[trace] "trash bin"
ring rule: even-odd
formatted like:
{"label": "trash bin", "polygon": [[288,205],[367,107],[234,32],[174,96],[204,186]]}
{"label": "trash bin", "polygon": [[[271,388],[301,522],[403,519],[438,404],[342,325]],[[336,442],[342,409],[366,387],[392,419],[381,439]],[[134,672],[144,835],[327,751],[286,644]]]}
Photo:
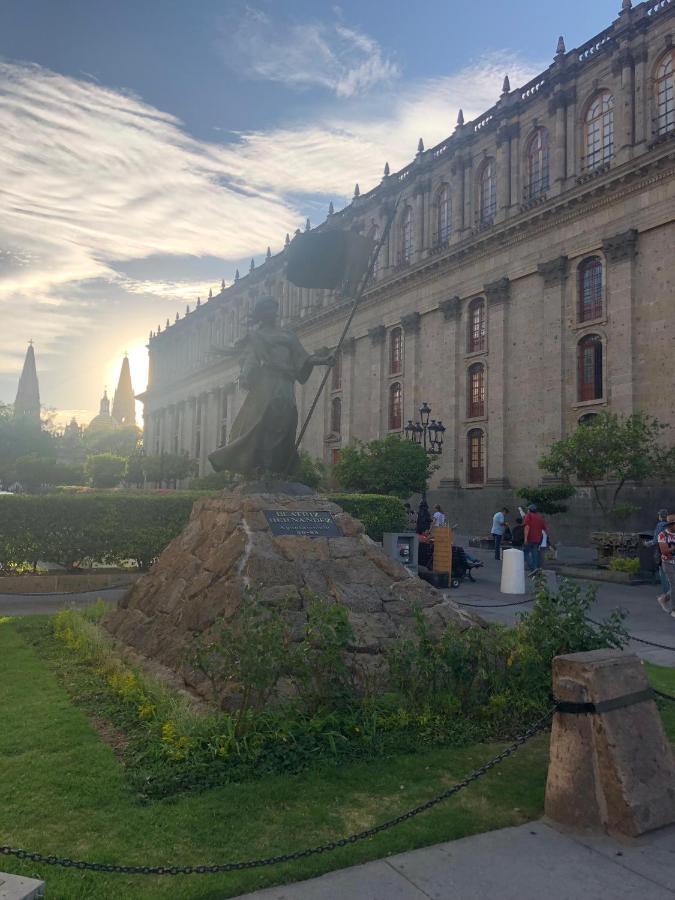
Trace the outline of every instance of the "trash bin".
{"label": "trash bin", "polygon": [[502,557],[501,593],[522,595],[526,593],[525,586],[525,576],[524,555],[523,551],[516,549],[508,549],[503,552]]}

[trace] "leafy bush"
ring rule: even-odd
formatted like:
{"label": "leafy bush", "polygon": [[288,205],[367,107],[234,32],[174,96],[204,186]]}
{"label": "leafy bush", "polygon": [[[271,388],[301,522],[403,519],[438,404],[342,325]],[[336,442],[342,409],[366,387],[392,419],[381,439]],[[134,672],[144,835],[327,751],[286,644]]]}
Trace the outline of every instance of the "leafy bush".
{"label": "leafy bush", "polygon": [[25,562],[35,564],[39,558],[56,562],[71,568],[77,562],[87,559],[112,564],[131,559],[136,560],[140,568],[146,568],[187,523],[194,501],[199,495],[182,492],[160,495],[145,493],[105,492],[73,493],[62,492],[42,495],[8,495],[0,497],[0,566],[10,568]]}
{"label": "leafy bush", "polygon": [[307,486],[316,490],[324,486],[326,478],[326,470],[325,466],[321,460],[312,458],[306,451],[302,450],[299,453],[299,462],[293,475],[294,480],[296,480]]}
{"label": "leafy bush", "polygon": [[[115,653],[110,637],[91,622],[103,613],[103,606],[92,612],[60,611],[52,620],[57,643],[45,644],[44,654],[56,654],[57,669],[71,691],[79,682],[83,698],[97,702],[94,710],[125,730],[129,742],[125,755],[131,780],[144,795],[158,796],[273,773],[296,772],[324,761],[336,762],[405,751],[416,752],[423,746],[460,744],[512,736],[551,707],[551,664],[555,655],[607,647],[622,647],[627,641],[620,614],[614,613],[603,623],[594,624],[586,618],[593,592],[583,595],[577,586],[564,582],[555,596],[540,579],[532,612],[523,614],[515,629],[494,626],[460,631],[451,626],[439,640],[433,639],[420,615],[415,639],[399,641],[387,655],[392,693],[378,697],[357,698],[340,671],[344,649],[349,640],[345,617],[332,616],[338,605],[321,604],[309,618],[300,663],[307,652],[309,695],[323,699],[309,706],[305,697],[267,711],[254,702],[238,713],[202,713],[146,675],[132,669]],[[226,676],[233,679],[237,689],[268,696],[272,677],[298,663],[282,663],[285,626],[273,612],[268,616],[251,615],[235,640],[225,637],[227,649],[221,655]],[[270,650],[275,656],[271,665],[258,657]],[[329,682],[337,677],[341,684],[337,695]],[[256,650],[256,635],[265,637]]]}
{"label": "leafy bush", "polygon": [[142,463],[143,472],[147,481],[160,485],[173,486],[177,483],[196,474],[198,466],[197,461],[189,458],[188,453],[176,454],[162,453],[157,455],[149,455],[144,457]]}
{"label": "leafy bush", "polygon": [[640,570],[640,564],[639,559],[635,558],[620,557],[616,557],[611,559],[608,565],[608,568],[613,571],[637,575]]}
{"label": "leafy bush", "polygon": [[47,458],[36,455],[28,455],[16,460],[13,467],[12,477],[28,490],[33,490],[46,485],[52,486],[69,485],[81,485],[85,483],[84,471],[82,465],[71,465],[60,463],[51,458]]}
{"label": "leafy bush", "polygon": [[207,475],[192,478],[190,482],[190,490],[218,491],[231,488],[234,484],[235,476],[229,472],[214,472]]}
{"label": "leafy bush", "polygon": [[384,532],[395,532],[403,530],[407,527],[407,518],[404,505],[397,497],[373,494],[362,494],[336,493],[326,495],[327,499],[334,502],[351,515],[362,522],[368,535],[375,541],[381,541]]}
{"label": "leafy bush", "polygon": [[333,466],[332,473],[338,483],[346,489],[381,494],[391,494],[403,498],[425,490],[431,474],[437,466],[433,459],[421,446],[393,435],[381,440],[375,440],[368,443],[355,442],[342,449],[339,461]]}

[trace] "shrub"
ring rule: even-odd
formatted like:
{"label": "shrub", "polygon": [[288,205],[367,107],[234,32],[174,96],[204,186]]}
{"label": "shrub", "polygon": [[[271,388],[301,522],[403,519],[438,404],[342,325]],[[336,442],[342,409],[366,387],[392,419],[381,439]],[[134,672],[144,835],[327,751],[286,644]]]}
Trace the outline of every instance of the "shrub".
{"label": "shrub", "polygon": [[637,575],[640,570],[640,563],[638,558],[615,557],[611,559],[608,565],[608,568],[613,571]]}
{"label": "shrub", "polygon": [[218,491],[231,488],[234,484],[235,476],[229,472],[214,472],[207,475],[193,478],[190,480],[190,490]]}
{"label": "shrub", "polygon": [[328,499],[334,502],[351,515],[362,522],[368,535],[375,541],[381,541],[384,532],[395,532],[403,530],[407,527],[407,518],[404,505],[398,497],[373,494],[361,494],[337,493],[326,495]]}
{"label": "shrub", "polygon": [[324,486],[326,478],[326,469],[324,464],[318,459],[313,459],[306,451],[302,450],[299,453],[299,462],[293,475],[293,479],[298,481],[307,486],[316,490]]}
{"label": "shrub", "polygon": [[182,492],[160,495],[142,493],[106,492],[72,493],[62,492],[42,495],[9,495],[0,497],[0,564],[6,569],[25,562],[35,564],[39,558],[57,562],[70,568],[76,563],[87,559],[110,564],[132,559],[142,568],[146,568],[187,523],[194,501],[199,495]]}
{"label": "shrub", "polygon": [[569,484],[559,484],[557,485],[540,486],[535,488],[523,487],[516,492],[517,496],[525,501],[528,505],[533,503],[537,505],[539,512],[550,515],[566,512],[568,508],[562,501],[569,499],[576,494],[576,488]]}

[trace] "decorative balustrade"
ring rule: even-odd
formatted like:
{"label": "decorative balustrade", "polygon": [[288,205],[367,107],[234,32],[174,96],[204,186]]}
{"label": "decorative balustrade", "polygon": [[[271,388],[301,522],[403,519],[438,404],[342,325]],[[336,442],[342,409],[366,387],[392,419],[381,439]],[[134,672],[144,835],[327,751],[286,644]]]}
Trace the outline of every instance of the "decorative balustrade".
{"label": "decorative balustrade", "polygon": [[657,0],[656,2],[649,4],[646,10],[646,16],[653,16],[661,12],[673,4],[673,0]]}
{"label": "decorative balustrade", "polygon": [[607,49],[613,43],[612,28],[610,27],[580,47],[577,51],[578,60],[584,62],[602,50]]}

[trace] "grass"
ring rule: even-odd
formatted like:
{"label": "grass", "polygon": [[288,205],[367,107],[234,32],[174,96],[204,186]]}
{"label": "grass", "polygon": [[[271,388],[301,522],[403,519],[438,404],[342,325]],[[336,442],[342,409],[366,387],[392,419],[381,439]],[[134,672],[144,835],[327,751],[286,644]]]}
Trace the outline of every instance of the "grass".
{"label": "grass", "polygon": [[[146,865],[203,864],[247,859],[299,849],[373,825],[436,794],[491,757],[499,749],[495,744],[445,748],[317,770],[293,776],[273,776],[143,805],[139,803],[109,743],[103,741],[83,711],[72,703],[66,690],[30,639],[40,619],[4,620],[0,623],[0,701],[4,723],[0,735],[0,843],[30,850],[109,862]],[[170,877],[126,876],[58,869],[4,857],[1,862],[4,870],[46,879],[51,900],[100,900],[104,898],[171,898],[211,900],[236,896],[271,884],[295,881],[386,855],[534,819],[542,812],[547,759],[547,735],[541,735],[502,765],[453,799],[368,841],[306,860],[251,872]],[[649,665],[650,678],[659,689],[675,694],[675,671]],[[671,739],[675,737],[675,703],[663,713]]]}
{"label": "grass", "polygon": [[[82,710],[73,705],[65,690],[15,619],[0,624],[0,701],[4,722],[0,734],[0,843],[46,853],[130,864],[204,864],[271,855],[303,848],[379,822],[431,797],[492,756],[501,747],[490,745],[441,749],[314,771],[295,776],[270,776],[254,782],[236,784],[140,806],[110,745],[102,741]],[[71,900],[83,898],[225,898],[275,883],[294,881],[390,854],[532,819],[540,814],[545,784],[547,741],[543,735],[464,793],[407,823],[357,845],[300,862],[252,872],[176,877],[124,876],[66,870],[3,858],[4,870],[46,879],[50,897]]]}

